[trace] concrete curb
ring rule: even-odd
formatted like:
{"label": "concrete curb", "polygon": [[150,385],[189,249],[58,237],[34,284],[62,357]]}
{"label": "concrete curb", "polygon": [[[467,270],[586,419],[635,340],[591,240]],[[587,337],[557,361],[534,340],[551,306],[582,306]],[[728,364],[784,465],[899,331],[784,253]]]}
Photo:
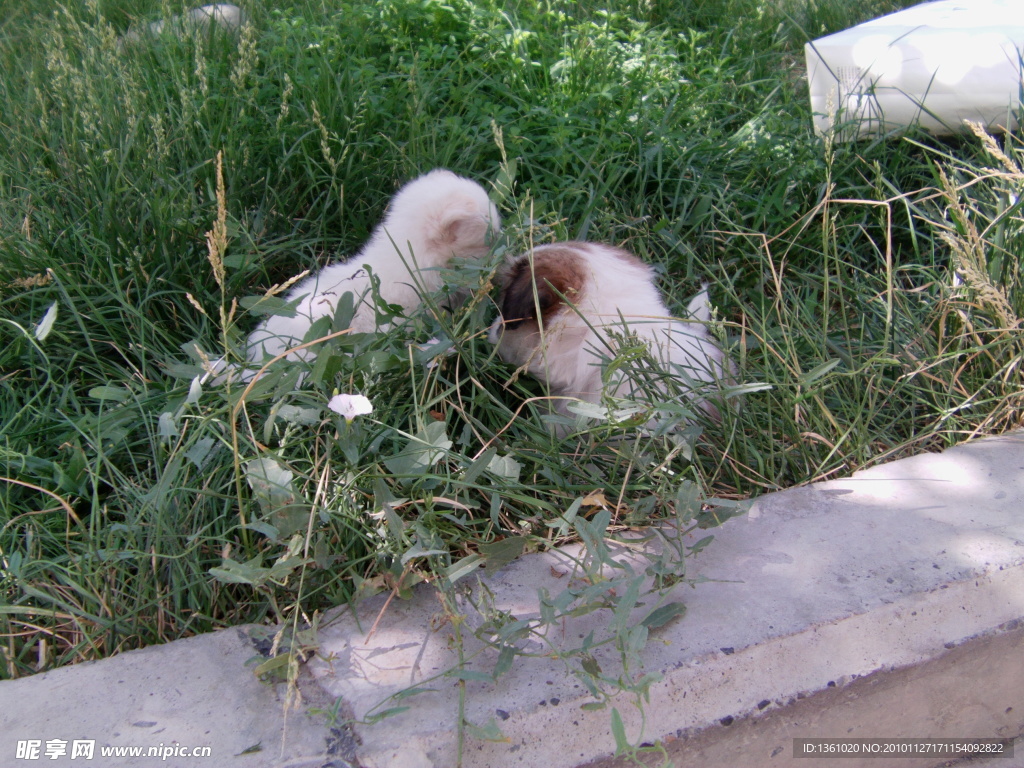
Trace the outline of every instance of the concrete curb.
{"label": "concrete curb", "polygon": [[[322,766],[329,764],[336,737],[323,718],[294,710],[285,715],[285,686],[272,687],[260,682],[251,670],[269,648],[265,627],[248,626],[217,632],[129,652],[101,661],[80,664],[16,680],[0,682],[0,765],[103,766],[200,766],[227,765],[254,768],[269,766]],[[101,757],[102,747],[158,749],[154,755]],[[307,708],[332,705],[315,686],[304,688]],[[40,741],[38,758],[20,757],[18,742]],[[74,741],[94,742],[92,759],[74,755]],[[47,743],[53,739],[64,753],[52,760],[46,755]],[[210,754],[191,757],[191,749],[209,747]],[[176,744],[190,752],[166,752]]]}
{"label": "concrete curb", "polygon": [[[644,666],[664,676],[651,690],[643,715],[624,698],[618,705],[630,739],[672,741],[678,765],[788,765],[792,737],[947,737],[1014,736],[1024,731],[1024,668],[1003,655],[986,677],[962,678],[942,671],[965,668],[949,649],[999,649],[1004,654],[1021,652],[1020,616],[1024,616],[1024,435],[1018,434],[880,466],[849,478],[762,497],[748,517],[731,521],[715,531],[716,541],[697,560],[697,575],[720,580],[676,589],[689,608],[685,618],[658,631],[643,651]],[[470,683],[466,716],[480,726],[495,716],[509,743],[473,741],[464,760],[469,766],[576,766],[615,752],[608,711],[583,711],[579,707],[593,698],[560,662],[540,657],[515,666],[496,684]],[[371,600],[359,610],[363,630],[348,612],[321,634],[321,655],[334,660],[310,665],[322,685],[361,718],[385,698],[455,665],[449,630],[437,632],[439,605],[430,595],[390,607],[370,640],[366,633],[380,606]],[[357,728],[365,766],[448,766],[456,764],[455,718],[459,693],[450,681],[407,701],[412,708],[382,725]],[[891,695],[844,723],[793,720],[788,736],[775,732],[756,745],[746,741],[741,752],[727,749],[737,721],[795,707],[801,700],[846,689],[852,681],[872,676],[874,690],[885,676],[917,670],[974,690],[970,703],[942,688],[911,705],[896,696],[907,686],[888,685]],[[521,619],[536,614],[538,588],[556,594],[569,567],[563,553],[549,553],[517,561],[486,583],[498,607]],[[560,635],[573,641],[609,622],[608,610],[563,622]],[[713,762],[705,748],[691,755],[685,745],[696,733],[724,743],[721,762]],[[492,653],[474,667],[484,673],[497,663]],[[603,668],[612,670],[615,660],[595,653]],[[836,706],[830,697],[813,706]]]}
{"label": "concrete curb", "polygon": [[[1013,738],[1024,729],[1024,432],[879,466],[850,477],[762,497],[749,514],[714,530],[715,542],[697,558],[692,576],[714,581],[674,589],[687,608],[685,617],[653,631],[642,653],[644,671],[659,673],[641,713],[626,696],[614,700],[630,740],[661,741],[675,766],[927,766],[949,764],[950,755],[902,760],[793,758],[793,738]],[[320,655],[305,668],[301,686],[305,705],[359,720],[385,705],[410,708],[375,724],[339,728],[340,721],[293,711],[284,719],[283,690],[258,683],[247,664],[266,644],[266,628],[242,627],[0,684],[0,763],[31,765],[32,760],[14,760],[19,741],[93,739],[99,745],[210,745],[214,756],[94,760],[99,765],[196,765],[451,768],[457,760],[458,680],[437,675],[456,666],[457,648],[434,593],[425,588],[408,601],[392,601],[369,638],[385,598],[333,613],[319,628]],[[499,659],[465,632],[464,652],[474,654],[466,687],[465,717],[480,727],[494,719],[507,741],[466,740],[464,766],[617,766],[608,710],[581,710],[592,699],[582,681],[549,654],[520,659],[496,683],[484,680]],[[493,597],[492,607],[524,620],[538,613],[538,588],[555,595],[564,589],[574,549],[522,557],[484,583]],[[610,610],[564,620],[542,640],[548,651],[608,627]],[[619,655],[607,648],[592,653],[604,671],[615,671]],[[386,700],[412,685],[431,689],[390,704]],[[991,762],[992,768],[1024,766],[1024,754]],[[643,570],[640,556],[623,549],[619,559]],[[90,763],[65,756],[46,764],[72,766]],[[479,586],[463,596],[464,606],[485,594]],[[470,611],[467,630],[488,618]]]}

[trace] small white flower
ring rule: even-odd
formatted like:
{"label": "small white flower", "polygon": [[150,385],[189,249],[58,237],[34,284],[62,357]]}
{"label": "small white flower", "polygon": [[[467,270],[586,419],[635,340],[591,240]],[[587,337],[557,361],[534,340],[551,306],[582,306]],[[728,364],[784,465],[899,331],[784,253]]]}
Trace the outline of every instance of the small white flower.
{"label": "small white flower", "polygon": [[369,399],[361,395],[340,394],[335,396],[329,401],[328,406],[330,409],[344,416],[347,422],[351,422],[356,416],[372,413],[373,409],[372,404]]}

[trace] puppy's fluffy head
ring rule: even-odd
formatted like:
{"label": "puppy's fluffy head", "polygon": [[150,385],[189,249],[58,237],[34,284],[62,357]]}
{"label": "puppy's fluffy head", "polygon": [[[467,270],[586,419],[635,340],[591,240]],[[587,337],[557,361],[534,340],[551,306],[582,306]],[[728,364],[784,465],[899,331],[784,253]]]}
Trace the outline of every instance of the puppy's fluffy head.
{"label": "puppy's fluffy head", "polygon": [[[710,384],[727,378],[731,367],[702,324],[711,318],[706,290],[697,295],[688,306],[691,323],[672,319],[656,287],[652,269],[629,253],[610,246],[577,242],[538,246],[532,253],[515,257],[498,272],[500,316],[491,327],[489,337],[504,361],[524,368],[550,387],[552,394],[598,402],[603,391],[621,398],[637,391],[629,376],[617,375],[609,382],[602,382],[601,361],[615,355],[620,339],[628,336],[646,344],[651,360],[695,393],[702,383]],[[704,409],[712,413],[714,408],[704,404]]]}
{"label": "puppy's fluffy head", "polygon": [[506,265],[502,270],[498,279],[503,288],[501,298],[500,311],[505,331],[514,331],[526,326],[526,330],[538,328],[552,320],[554,316],[568,308],[566,300],[577,304],[586,283],[585,264],[580,254],[571,247],[543,246],[534,251],[534,259],[522,256]]}
{"label": "puppy's fluffy head", "polygon": [[[572,241],[535,247],[532,253],[516,256],[501,269],[497,278],[501,287],[500,316],[488,332],[491,342],[497,344],[499,356],[507,362],[525,367],[527,371],[548,384],[555,394],[597,399],[600,387],[600,349],[605,346],[603,328],[621,323],[621,309],[626,308],[626,314],[667,314],[654,287],[650,268],[625,251],[609,246]],[[632,312],[633,307],[642,307],[642,311]]]}
{"label": "puppy's fluffy head", "polygon": [[414,179],[401,188],[392,200],[384,221],[374,232],[366,250],[373,253],[388,254],[412,267],[423,269],[445,266],[452,258],[481,258],[488,253],[490,235],[500,230],[500,215],[482,185],[444,169],[437,169]]}

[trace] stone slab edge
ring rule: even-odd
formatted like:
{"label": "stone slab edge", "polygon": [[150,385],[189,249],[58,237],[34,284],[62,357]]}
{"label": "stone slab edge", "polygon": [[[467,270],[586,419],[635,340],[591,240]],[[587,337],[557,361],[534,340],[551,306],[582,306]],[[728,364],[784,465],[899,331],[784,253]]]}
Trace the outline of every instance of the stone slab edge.
{"label": "stone slab edge", "polygon": [[[937,542],[966,540],[963,553],[922,551],[906,558],[916,586],[902,593],[887,580],[860,586],[852,595],[841,573],[842,591],[835,592],[833,573],[813,595],[836,592],[818,609],[820,620],[799,624],[800,614],[783,605],[772,610],[787,626],[745,633],[749,640],[715,652],[716,638],[692,638],[694,624],[669,630],[651,643],[651,666],[662,675],[641,712],[625,698],[615,702],[630,739],[669,742],[703,730],[725,729],[740,720],[757,718],[833,688],[842,690],[860,678],[912,672],[973,639],[1014,631],[1024,611],[1024,559],[1016,503],[1024,486],[1024,441],[1020,434],[963,446],[943,454],[904,460],[815,488],[772,494],[770,506],[780,509],[800,500],[784,523],[810,529],[815,516],[835,526],[836,552],[857,547],[844,542],[841,517],[830,523],[834,508],[815,509],[834,494],[865,523],[867,534],[889,535],[888,526],[901,527],[901,510],[877,509],[876,491],[863,491],[868,504],[856,508],[856,488],[869,489],[872,481],[912,477],[931,466],[930,487],[943,496],[917,499],[907,507],[907,526],[942,532]],[[467,719],[481,725],[498,712],[506,742],[466,741],[463,757],[464,766],[577,766],[615,753],[608,711],[583,711],[581,705],[594,699],[556,663],[534,658],[514,668],[495,685],[467,684]],[[452,663],[452,650],[434,597],[426,594],[388,609],[375,639],[366,636],[381,603],[362,605],[360,627],[349,614],[323,635],[322,654],[331,661],[313,663],[310,670],[331,696],[341,697],[357,719],[391,695]],[[455,765],[457,696],[454,680],[433,680],[431,692],[402,701],[410,711],[370,726],[356,725],[359,761],[368,768],[430,768]],[[490,587],[506,587],[515,616],[528,615],[537,606],[528,599],[537,586],[553,586],[558,552],[523,558],[499,574]],[[995,456],[1005,457],[1013,498],[984,518],[991,506],[977,488],[945,485],[949,461],[964,462],[976,482],[985,482]],[[1020,700],[1006,706],[1008,718],[993,718],[987,732],[951,733],[970,724],[951,715],[926,723],[906,719],[908,726],[927,729],[916,735],[962,737],[1020,733],[1020,714],[1024,709],[1024,685],[1016,685]],[[702,583],[689,599],[696,612],[715,619],[709,604],[731,599],[728,587]],[[898,540],[891,551],[879,544],[880,562],[911,545]],[[737,605],[734,625],[757,612]],[[761,532],[771,523],[771,514],[750,523]],[[902,718],[899,700],[884,704],[896,708],[890,717]],[[747,532],[733,528],[733,543],[743,540]],[[568,636],[586,629],[587,625],[566,626]],[[728,614],[710,629],[729,628]],[[984,542],[984,562],[977,560],[979,540]],[[1009,670],[1000,667],[1011,680],[1022,665]],[[745,593],[756,601],[756,582]],[[731,552],[715,543],[709,552]],[[759,757],[770,760],[775,744]],[[966,528],[949,528],[952,519]],[[870,724],[849,723],[849,730]],[[950,504],[927,503],[949,498]]]}

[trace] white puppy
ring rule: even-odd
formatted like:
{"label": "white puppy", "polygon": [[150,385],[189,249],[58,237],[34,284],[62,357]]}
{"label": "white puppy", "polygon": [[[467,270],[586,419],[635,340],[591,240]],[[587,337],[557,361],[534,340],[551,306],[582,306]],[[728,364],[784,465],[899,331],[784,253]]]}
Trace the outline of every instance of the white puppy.
{"label": "white puppy", "polygon": [[[689,321],[672,319],[655,285],[653,270],[628,252],[611,246],[579,242],[564,242],[536,247],[532,253],[516,256],[499,271],[500,315],[488,333],[503,361],[517,365],[548,384],[552,395],[598,403],[603,393],[622,398],[639,394],[637,383],[617,368],[602,384],[602,364],[617,355],[624,341],[633,337],[645,345],[657,370],[651,371],[654,381],[667,372],[697,406],[716,419],[719,411],[706,399],[708,386],[729,382],[733,367],[709,335],[705,325],[711,318],[706,288],[688,304]],[[558,401],[555,411],[568,415],[569,399]],[[663,382],[654,384],[657,391],[667,392]]]}
{"label": "white puppy", "polygon": [[[453,257],[483,258],[489,250],[489,234],[500,229],[499,213],[483,188],[475,182],[440,168],[417,178],[400,189],[391,201],[387,214],[358,254],[346,262],[330,265],[293,286],[283,298],[288,302],[298,302],[293,316],[273,315],[264,320],[248,337],[247,356],[253,364],[277,355],[301,343],[314,322],[323,317],[333,317],[341,297],[347,293],[353,294],[355,311],[350,327],[357,332],[376,331],[374,298],[370,295],[370,272],[380,280],[379,294],[383,301],[411,310],[420,304],[422,294],[438,290],[443,282],[440,271]],[[303,350],[288,359],[309,359],[315,356],[315,351]]]}

